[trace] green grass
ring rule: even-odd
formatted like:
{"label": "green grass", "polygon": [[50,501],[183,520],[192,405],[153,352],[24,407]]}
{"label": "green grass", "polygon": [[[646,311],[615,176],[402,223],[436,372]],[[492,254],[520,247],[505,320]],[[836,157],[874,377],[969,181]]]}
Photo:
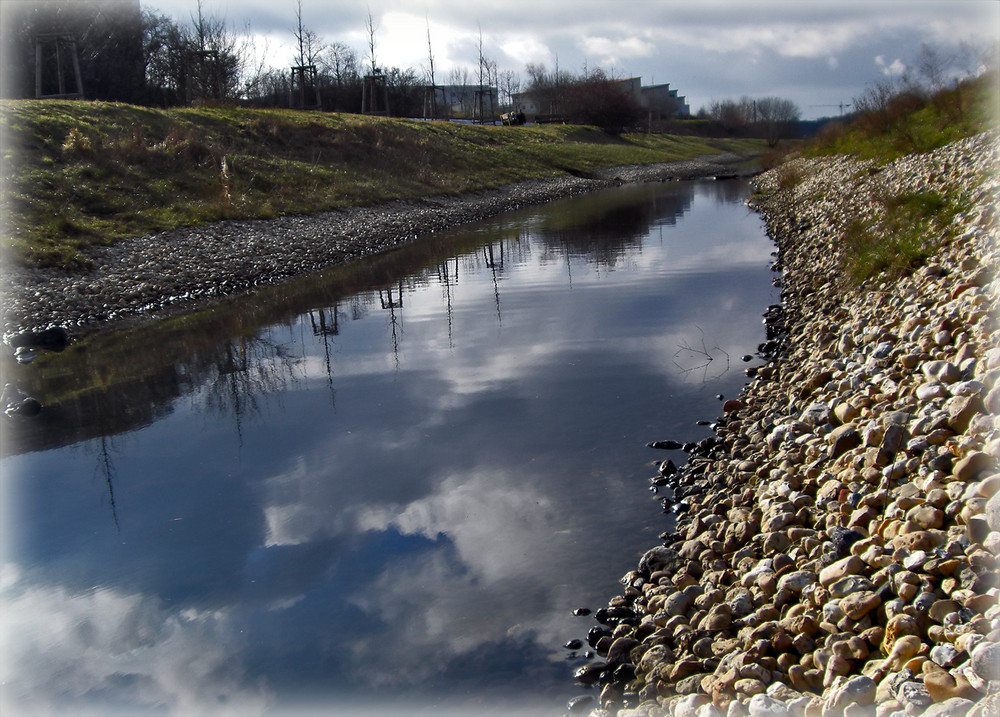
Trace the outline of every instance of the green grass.
{"label": "green grass", "polygon": [[[996,128],[998,115],[997,74],[990,73],[924,99],[905,92],[893,97],[878,110],[862,114],[846,126],[832,125],[815,138],[797,149],[797,154],[806,157],[845,155],[864,160],[874,160],[876,166],[885,165],[905,155],[928,152],[950,143]],[[921,264],[954,236],[954,217],[967,209],[970,187],[949,189],[945,195],[934,191],[914,192],[874,197],[880,205],[879,220],[869,224],[857,218],[847,226],[841,238],[841,255],[843,278],[847,285],[859,286],[866,280],[879,275],[897,276]],[[776,168],[779,190],[793,190],[805,178],[798,165],[784,164]],[[802,197],[800,201],[811,202],[811,197]]]}
{"label": "green grass", "polygon": [[595,128],[574,126],[510,127],[479,126],[284,110],[255,110],[232,107],[160,110],[120,104],[68,101],[9,101],[0,103],[0,145],[3,149],[0,219],[6,228],[2,259],[44,266],[70,267],[86,263],[82,249],[127,237],[231,218],[268,218],[435,195],[456,195],[528,179],[587,173],[603,167],[681,160],[719,152],[762,153],[764,144],[757,140],[728,140],[641,134],[612,137]]}
{"label": "green grass", "polygon": [[955,216],[967,209],[959,199],[929,191],[920,193],[908,193],[879,199],[883,211],[881,220],[875,226],[869,226],[856,219],[848,225],[842,240],[845,279],[856,285],[876,275],[899,276],[920,265],[953,237]]}
{"label": "green grass", "polygon": [[907,154],[928,152],[955,141],[977,134],[995,126],[998,118],[998,80],[995,71],[927,97],[920,97],[903,92],[890,99],[884,106],[856,117],[848,126],[832,123],[802,149],[803,156],[811,157],[844,154],[885,164]]}

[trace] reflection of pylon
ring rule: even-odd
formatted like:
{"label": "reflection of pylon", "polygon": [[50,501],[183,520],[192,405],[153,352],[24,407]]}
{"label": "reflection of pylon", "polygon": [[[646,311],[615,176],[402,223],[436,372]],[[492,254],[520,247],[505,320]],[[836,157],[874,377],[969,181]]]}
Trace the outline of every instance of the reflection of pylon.
{"label": "reflection of pylon", "polygon": [[365,76],[363,80],[362,114],[371,115],[388,115],[389,111],[388,102],[388,96],[385,76],[380,72],[376,72],[371,75]]}
{"label": "reflection of pylon", "polygon": [[394,309],[403,307],[403,291],[402,282],[400,282],[397,288],[396,294],[396,298],[393,297],[393,287],[389,287],[385,290],[385,294],[381,288],[378,293],[382,309]]}
{"label": "reflection of pylon", "polygon": [[[40,34],[36,36],[35,53],[35,98],[70,98],[83,96],[83,87],[76,42],[72,35],[65,34]],[[75,89],[67,93],[67,82],[71,78]],[[72,77],[67,77],[70,70],[67,61],[71,63]]]}

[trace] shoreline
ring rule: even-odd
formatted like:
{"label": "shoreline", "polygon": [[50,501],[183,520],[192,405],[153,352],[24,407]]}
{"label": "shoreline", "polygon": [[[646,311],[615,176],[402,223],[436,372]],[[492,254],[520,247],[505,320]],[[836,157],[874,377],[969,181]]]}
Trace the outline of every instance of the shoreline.
{"label": "shoreline", "polygon": [[388,250],[423,235],[447,230],[509,211],[622,184],[753,174],[740,166],[749,158],[732,153],[675,162],[609,168],[588,176],[529,181],[467,195],[406,200],[378,206],[264,220],[232,220],[124,240],[107,247],[92,247],[86,251],[94,269],[73,271],[11,266],[0,269],[0,294],[5,338],[8,343],[18,335],[60,326],[72,340],[93,332],[124,328],[196,310],[341,264]]}
{"label": "shoreline", "polygon": [[[784,187],[780,168],[759,176],[749,206],[762,214],[777,245],[783,285],[781,307],[764,318],[779,345],[737,400],[727,401],[713,437],[696,446],[677,475],[664,470],[650,482],[673,487],[680,514],[677,529],[643,555],[621,581],[626,588],[603,609],[589,641],[597,657],[575,673],[580,682],[601,691],[590,717],[735,717],[740,715],[991,716],[1000,711],[1000,478],[1000,356],[997,201],[997,133],[987,133],[923,155],[910,155],[882,168],[842,157],[792,162],[802,181]],[[958,237],[907,277],[870,279],[856,290],[838,284],[837,243],[852,220],[876,212],[880,196],[947,187],[969,190],[972,209],[959,217]]]}

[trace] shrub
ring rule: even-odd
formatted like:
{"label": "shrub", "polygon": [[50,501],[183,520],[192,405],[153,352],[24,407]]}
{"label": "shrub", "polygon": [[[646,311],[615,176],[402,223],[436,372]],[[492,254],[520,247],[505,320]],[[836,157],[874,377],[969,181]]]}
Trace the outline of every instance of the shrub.
{"label": "shrub", "polygon": [[567,115],[571,123],[595,126],[611,134],[620,134],[637,122],[640,116],[638,107],[632,97],[625,92],[613,81],[601,78],[594,78],[568,87],[566,103]]}
{"label": "shrub", "polygon": [[93,147],[90,139],[80,131],[77,127],[73,127],[69,131],[65,140],[62,145],[62,152],[69,154],[79,154],[84,156],[88,156],[92,153]]}

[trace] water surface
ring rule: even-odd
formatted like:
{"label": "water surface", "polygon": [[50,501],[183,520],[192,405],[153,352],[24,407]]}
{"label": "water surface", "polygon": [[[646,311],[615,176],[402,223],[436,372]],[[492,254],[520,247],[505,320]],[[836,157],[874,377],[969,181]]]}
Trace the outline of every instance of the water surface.
{"label": "water surface", "polygon": [[583,658],[561,646],[595,624],[572,609],[602,606],[668,520],[648,487],[654,461],[668,456],[644,446],[655,439],[698,440],[710,432],[695,422],[719,415],[718,395],[736,395],[744,382],[742,357],[763,341],[762,311],[776,299],[768,268],[772,249],[759,219],[743,206],[747,186],[740,182],[680,182],[623,188],[514,213],[200,315],[90,341],[7,372],[47,405],[39,419],[6,423],[3,464],[2,712],[189,714],[445,714],[560,714],[567,699],[582,692],[570,675]]}

